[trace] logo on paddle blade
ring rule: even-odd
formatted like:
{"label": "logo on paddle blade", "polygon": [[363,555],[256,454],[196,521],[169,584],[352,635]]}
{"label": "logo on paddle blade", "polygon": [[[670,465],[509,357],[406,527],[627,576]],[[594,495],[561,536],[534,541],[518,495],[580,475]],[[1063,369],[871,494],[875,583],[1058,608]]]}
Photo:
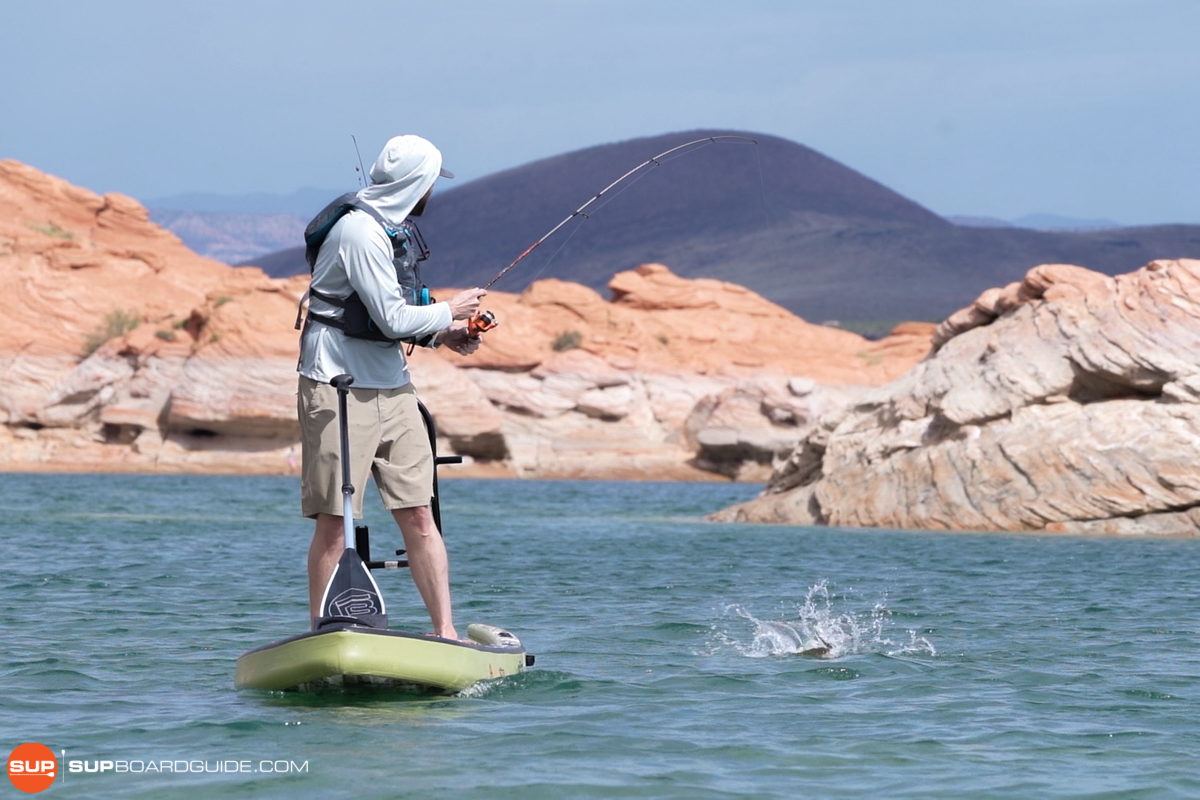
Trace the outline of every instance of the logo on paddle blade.
{"label": "logo on paddle blade", "polygon": [[39,743],[23,743],[14,749],[9,758],[7,767],[9,779],[18,790],[28,793],[36,793],[48,788],[54,781],[57,775],[57,758],[49,748]]}
{"label": "logo on paddle blade", "polygon": [[348,588],[333,598],[328,607],[333,614],[340,616],[360,617],[381,614],[379,599],[378,595],[373,592],[357,588]]}

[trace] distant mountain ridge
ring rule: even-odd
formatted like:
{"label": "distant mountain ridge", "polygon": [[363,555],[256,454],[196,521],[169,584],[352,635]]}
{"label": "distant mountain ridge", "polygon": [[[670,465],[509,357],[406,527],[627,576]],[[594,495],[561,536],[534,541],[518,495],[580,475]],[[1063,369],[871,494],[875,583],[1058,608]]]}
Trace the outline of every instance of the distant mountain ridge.
{"label": "distant mountain ridge", "polygon": [[1035,230],[1062,231],[1072,231],[1117,229],[1125,226],[1113,220],[1105,218],[1078,218],[1046,213],[1032,213],[1009,221],[992,217],[961,215],[948,215],[944,218],[958,226],[986,228],[1019,228]]}
{"label": "distant mountain ridge", "polygon": [[1012,221],[1017,227],[1041,230],[1087,230],[1114,229],[1123,227],[1119,222],[1105,218],[1078,218],[1046,213],[1035,213],[1025,215]]}
{"label": "distant mountain ridge", "polygon": [[[572,221],[495,287],[518,292],[536,278],[553,276],[603,289],[614,273],[647,261],[660,261],[685,278],[710,277],[740,283],[808,319],[880,324],[907,319],[938,320],[973,300],[982,290],[1017,280],[1036,263],[1075,263],[1110,274],[1132,270],[1154,259],[1200,256],[1200,226],[1179,225],[1070,232],[957,226],[871,179],[800,144],[772,136],[742,132],[759,144],[711,144],[673,157],[599,202],[586,219]],[[420,224],[433,253],[425,272],[426,283],[437,286],[482,285],[551,227],[610,182],[645,159],[691,139],[740,132],[703,130],[636,139],[553,156],[438,192]],[[253,260],[274,276],[306,271],[300,247]]]}
{"label": "distant mountain ridge", "polygon": [[231,264],[237,264],[294,246],[297,241],[303,241],[303,232],[309,217],[280,214],[201,212],[149,208],[151,220],[176,234],[191,249],[199,254]]}
{"label": "distant mountain ridge", "polygon": [[147,199],[142,202],[148,208],[175,211],[206,213],[236,214],[294,215],[310,219],[333,198],[347,190],[337,191],[304,186],[294,192],[285,194],[261,192],[242,194],[227,194],[194,192]]}

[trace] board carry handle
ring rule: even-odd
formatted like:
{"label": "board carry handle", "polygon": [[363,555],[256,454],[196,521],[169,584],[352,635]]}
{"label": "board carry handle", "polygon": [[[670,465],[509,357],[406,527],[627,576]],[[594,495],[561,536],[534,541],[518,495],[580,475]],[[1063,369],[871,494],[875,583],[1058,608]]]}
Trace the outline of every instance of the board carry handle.
{"label": "board carry handle", "polygon": [[[360,558],[366,565],[368,569],[400,569],[409,567],[408,561],[402,559],[372,560],[370,553],[370,543],[368,526],[355,526],[356,540],[356,550]],[[404,549],[396,549],[396,556],[405,555]]]}

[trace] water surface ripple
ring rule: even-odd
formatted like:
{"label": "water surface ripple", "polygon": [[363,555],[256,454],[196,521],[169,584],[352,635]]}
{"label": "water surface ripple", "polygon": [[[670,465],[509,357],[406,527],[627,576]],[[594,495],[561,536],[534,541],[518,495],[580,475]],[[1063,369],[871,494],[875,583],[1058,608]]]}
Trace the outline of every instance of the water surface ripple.
{"label": "water surface ripple", "polygon": [[[601,797],[1200,797],[1200,612],[1194,582],[1200,563],[1200,542],[871,531],[705,524],[698,515],[753,495],[755,487],[715,484],[444,481],[443,497],[458,622],[486,621],[512,628],[539,658],[534,670],[451,699],[381,695],[283,695],[233,690],[234,661],[242,651],[301,630],[305,614],[304,556],[311,527],[298,517],[297,482],[281,477],[0,475],[0,507],[7,521],[0,557],[9,572],[0,593],[6,636],[0,655],[0,749],[33,740],[81,760],[232,762],[308,764],[304,772],[189,772],[70,774],[47,797],[279,797],[310,796],[518,798]],[[429,626],[407,574],[380,576],[394,624],[424,631]],[[399,544],[369,488],[368,515],[377,552]]]}

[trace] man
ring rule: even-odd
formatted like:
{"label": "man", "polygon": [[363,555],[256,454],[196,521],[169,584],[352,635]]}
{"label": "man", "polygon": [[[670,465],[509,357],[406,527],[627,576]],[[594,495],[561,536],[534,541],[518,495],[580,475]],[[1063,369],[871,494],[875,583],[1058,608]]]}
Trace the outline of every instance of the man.
{"label": "man", "polygon": [[[313,269],[309,318],[301,338],[298,410],[302,433],[302,507],[304,515],[316,521],[308,558],[310,617],[316,620],[323,591],[344,549],[337,395],[329,381],[343,372],[355,378],[347,402],[355,517],[361,516],[362,492],[368,473],[373,474],[384,503],[401,530],[412,576],[427,608],[437,636],[458,639],[452,618],[446,551],[430,510],[433,474],[432,455],[400,341],[395,340],[414,337],[468,356],[478,347],[478,340],[452,321],[473,317],[485,292],[478,288],[458,293],[448,301],[422,306],[406,302],[393,263],[393,243],[381,222],[365,210],[352,209],[335,224],[320,247]],[[439,175],[453,177],[441,168],[442,155],[429,141],[409,134],[389,140],[370,172],[372,183],[356,195],[396,231],[407,217],[421,215]],[[337,323],[354,292],[360,298],[383,341],[348,336]]]}

